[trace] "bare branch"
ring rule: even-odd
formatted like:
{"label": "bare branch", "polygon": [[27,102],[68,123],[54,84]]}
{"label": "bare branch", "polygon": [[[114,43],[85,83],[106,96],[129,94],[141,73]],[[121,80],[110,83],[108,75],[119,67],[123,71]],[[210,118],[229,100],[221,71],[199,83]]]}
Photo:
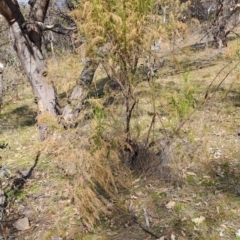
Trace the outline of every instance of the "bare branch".
{"label": "bare branch", "polygon": [[[160,236],[149,229],[149,226],[146,227],[138,221],[137,217],[133,209],[133,202],[131,199],[130,204],[128,208],[128,210],[131,216],[132,220],[140,226],[142,230],[154,237],[154,238],[159,239],[160,237]],[[149,225],[149,221],[147,217],[147,221],[145,216],[146,224],[147,225]],[[144,209],[144,214],[146,213]],[[148,224],[147,222],[148,220]]]}
{"label": "bare branch", "polygon": [[27,25],[31,25],[34,24],[41,28],[42,31],[53,30],[56,32],[63,32],[64,30],[69,31],[74,31],[78,29],[75,27],[67,27],[60,24],[46,25],[44,23],[36,21],[26,21],[26,23],[25,21],[23,25],[22,23],[22,27],[23,29],[26,28]]}

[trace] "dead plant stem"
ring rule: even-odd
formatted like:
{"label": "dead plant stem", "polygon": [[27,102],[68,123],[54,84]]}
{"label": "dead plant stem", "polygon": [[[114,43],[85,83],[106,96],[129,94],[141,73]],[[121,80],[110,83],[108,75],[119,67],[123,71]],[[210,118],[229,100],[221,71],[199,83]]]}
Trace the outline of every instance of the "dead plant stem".
{"label": "dead plant stem", "polygon": [[[190,113],[188,115],[174,130],[172,135],[174,135],[178,133],[179,131],[186,123],[197,110],[201,107],[206,104],[206,102],[212,99],[215,95],[217,91],[222,84],[231,73],[240,63],[240,61],[238,61],[238,63],[234,65],[234,66],[225,76],[218,85],[211,96],[209,98],[207,93],[208,92],[206,92],[204,100],[200,103],[198,107],[197,107]],[[209,88],[215,80],[220,74],[223,70],[223,69],[227,67],[230,63],[229,63],[223,67],[218,73],[217,75],[212,82],[208,88],[207,91],[209,91]]]}

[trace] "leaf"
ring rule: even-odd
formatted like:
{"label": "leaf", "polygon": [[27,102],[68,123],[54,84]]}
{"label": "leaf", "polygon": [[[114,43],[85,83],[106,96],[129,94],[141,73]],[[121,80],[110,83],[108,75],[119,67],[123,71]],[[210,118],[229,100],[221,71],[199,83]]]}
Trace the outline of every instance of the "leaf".
{"label": "leaf", "polygon": [[141,197],[145,196],[144,195],[141,191],[137,192],[136,191],[136,196]]}
{"label": "leaf", "polygon": [[138,183],[141,179],[142,178],[137,178],[139,179],[135,179],[133,182],[132,180],[132,184]]}
{"label": "leaf", "polygon": [[135,195],[131,195],[131,198],[129,199],[135,200],[139,198]]}
{"label": "leaf", "polygon": [[186,172],[187,175],[191,176],[195,176],[197,175],[193,172]]}
{"label": "leaf", "polygon": [[171,240],[176,240],[176,238],[174,234],[171,234]]}
{"label": "leaf", "polygon": [[167,209],[171,209],[175,207],[174,206],[176,205],[176,202],[172,201],[171,201],[165,205]]}
{"label": "leaf", "polygon": [[193,218],[192,221],[193,222],[198,225],[202,223],[205,219],[205,217],[201,216],[197,218]]}
{"label": "leaf", "polygon": [[156,192],[161,193],[165,193],[170,189],[168,188],[161,188],[156,190],[158,191]]}

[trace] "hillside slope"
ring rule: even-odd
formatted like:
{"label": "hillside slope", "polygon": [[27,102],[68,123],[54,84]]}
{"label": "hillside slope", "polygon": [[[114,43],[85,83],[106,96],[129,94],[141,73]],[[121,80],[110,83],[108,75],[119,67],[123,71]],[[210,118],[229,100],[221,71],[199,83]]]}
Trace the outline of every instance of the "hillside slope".
{"label": "hillside slope", "polygon": [[[105,162],[105,170],[99,162],[109,145],[102,144],[103,150],[95,149],[97,130],[99,126],[103,127],[106,140],[117,138],[123,122],[123,97],[111,86],[100,67],[95,77],[95,83],[92,87],[76,128],[66,129],[52,122],[53,136],[41,144],[39,140],[36,123],[36,109],[30,87],[26,79],[22,79],[14,92],[6,90],[3,107],[0,117],[0,147],[1,164],[11,171],[10,177],[4,178],[2,184],[8,196],[8,203],[1,226],[2,239],[111,239],[115,240],[167,239],[240,239],[239,199],[240,193],[240,152],[239,148],[240,138],[240,118],[239,97],[240,85],[238,57],[239,46],[238,40],[233,37],[227,49],[220,50],[212,48],[200,50],[190,46],[195,42],[183,42],[182,46],[171,52],[164,52],[158,57],[165,60],[165,64],[154,81],[154,88],[145,80],[140,80],[135,87],[135,94],[139,100],[138,105],[133,115],[132,127],[135,138],[144,146],[154,114],[153,101],[158,116],[149,137],[152,144],[149,151],[141,150],[134,168],[130,173],[122,162],[118,163],[114,173],[110,174],[107,169],[111,162]],[[50,78],[56,78],[55,83],[61,94],[61,102],[65,100],[82,67],[74,54],[62,57],[61,61],[50,60]],[[116,193],[113,197],[108,189],[97,188],[98,196],[94,195],[89,186],[96,179],[110,185],[116,182]],[[24,217],[28,219],[30,226],[23,226],[23,231],[18,231],[13,225]],[[106,201],[106,209],[99,215],[100,201]],[[95,112],[103,107],[108,117]],[[88,231],[91,226],[93,222],[92,233]],[[63,83],[69,80],[69,86]],[[208,90],[208,99],[204,98]],[[107,200],[101,200],[105,194]],[[95,222],[95,214],[99,221]],[[89,180],[84,186],[85,179]]]}

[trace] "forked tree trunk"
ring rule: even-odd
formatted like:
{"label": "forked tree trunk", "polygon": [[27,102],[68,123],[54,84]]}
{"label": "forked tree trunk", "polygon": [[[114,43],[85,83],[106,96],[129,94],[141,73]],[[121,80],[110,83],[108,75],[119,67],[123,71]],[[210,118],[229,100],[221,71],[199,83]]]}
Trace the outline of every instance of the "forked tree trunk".
{"label": "forked tree trunk", "polygon": [[82,108],[82,105],[87,95],[87,89],[91,84],[93,80],[94,76],[94,75],[99,64],[99,62],[91,59],[88,59],[85,64],[80,76],[80,83],[74,88],[72,93],[69,99],[68,100],[69,103],[64,107],[62,114],[62,116],[65,121],[66,126],[75,126],[75,121],[79,114]]}
{"label": "forked tree trunk", "polygon": [[[60,109],[57,101],[57,97],[53,85],[50,83],[48,83],[46,78],[48,69],[42,54],[38,48],[33,44],[29,40],[27,34],[23,33],[20,27],[20,23],[17,21],[10,25],[10,32],[13,40],[13,44],[19,58],[30,83],[31,84],[35,99],[35,101],[38,105],[38,116],[46,112],[47,112],[55,116],[60,113]],[[42,123],[41,121],[38,123],[40,132],[40,139],[43,140],[48,136],[49,128],[46,123]]]}
{"label": "forked tree trunk", "polygon": [[[16,50],[18,57],[32,87],[33,92],[35,97],[35,100],[38,105],[38,114],[40,115],[46,112],[50,113],[53,116],[60,114],[60,109],[58,103],[56,94],[54,88],[52,84],[48,82],[46,78],[48,70],[45,61],[41,52],[41,41],[42,33],[40,28],[35,24],[23,28],[23,24],[25,21],[18,4],[16,0],[0,0],[0,13],[5,17],[9,24],[10,30],[10,34],[12,38],[14,49]],[[36,21],[43,22],[44,20],[47,8],[48,8],[49,0],[35,0],[32,7],[32,12],[30,14],[31,21]],[[48,124],[46,123],[39,122],[40,137],[43,141],[48,134],[49,130]]]}
{"label": "forked tree trunk", "polygon": [[46,78],[47,74],[47,67],[44,59],[41,53],[38,48],[37,48],[28,41],[27,35],[23,34],[20,27],[20,23],[16,22],[10,25],[10,30],[11,36],[13,40],[13,44],[19,58],[26,74],[31,84],[32,88],[38,107],[39,113],[46,111],[54,115],[58,115],[58,106],[56,102],[56,95],[52,84],[48,83]]}

